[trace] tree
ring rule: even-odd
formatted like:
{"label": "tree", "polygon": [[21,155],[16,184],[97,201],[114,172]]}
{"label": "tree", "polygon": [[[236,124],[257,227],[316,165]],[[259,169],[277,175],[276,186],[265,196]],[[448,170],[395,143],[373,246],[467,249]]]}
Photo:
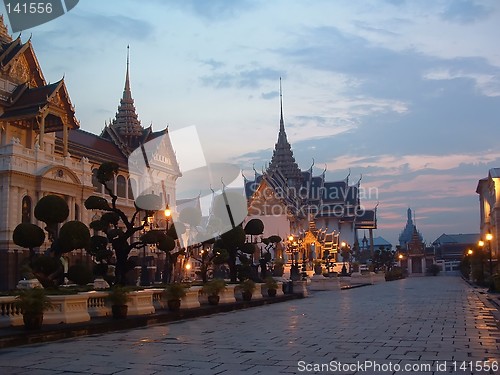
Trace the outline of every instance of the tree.
{"label": "tree", "polygon": [[374,270],[377,271],[381,269],[385,269],[386,271],[390,271],[394,264],[395,258],[395,252],[394,252],[383,246],[380,246],[379,249],[375,250],[373,258]]}
{"label": "tree", "polygon": [[[113,249],[116,258],[115,271],[115,283],[126,285],[126,276],[127,272],[134,268],[135,264],[129,260],[129,255],[132,249],[138,249],[153,243],[158,244],[162,249],[169,249],[172,243],[173,239],[166,239],[165,237],[153,234],[145,237],[143,236],[134,242],[133,237],[145,229],[148,224],[147,218],[162,208],[162,201],[160,197],[154,194],[145,194],[135,198],[135,211],[130,219],[122,210],[117,207],[117,201],[118,197],[108,185],[108,182],[112,180],[118,171],[118,164],[111,162],[105,162],[99,168],[97,174],[97,179],[104,187],[106,192],[111,199],[111,203],[104,198],[96,196],[89,196],[85,202],[85,209],[105,211],[101,218],[93,222],[93,228],[101,231],[106,235],[106,239]],[[101,240],[95,240],[91,242],[91,247],[88,253],[95,254],[103,251],[105,243]],[[140,220],[140,224],[135,223]]]}
{"label": "tree", "polygon": [[41,283],[45,287],[51,287],[59,285],[63,281],[64,275],[64,268],[60,260],[61,256],[66,253],[76,249],[86,248],[90,241],[90,231],[86,225],[78,221],[68,221],[58,230],[59,224],[63,223],[69,215],[69,209],[65,200],[59,196],[53,195],[48,195],[43,197],[37,202],[34,212],[36,218],[46,224],[45,229],[48,234],[48,238],[51,243],[44,256],[37,257],[34,249],[41,246],[45,240],[45,234],[41,228],[34,224],[26,223],[22,223],[17,226],[13,233],[13,240],[16,245],[29,249],[29,263],[34,275]]}
{"label": "tree", "polygon": [[[242,263],[246,263],[247,259],[242,250],[246,240],[246,235],[243,228],[241,226],[237,226],[225,233],[220,236],[220,240],[216,241],[214,245],[214,250],[220,249],[224,249],[228,252],[227,261],[229,268],[230,278],[232,282],[237,282],[237,274],[236,259],[238,258]],[[244,250],[249,251],[249,249],[247,248]]]}

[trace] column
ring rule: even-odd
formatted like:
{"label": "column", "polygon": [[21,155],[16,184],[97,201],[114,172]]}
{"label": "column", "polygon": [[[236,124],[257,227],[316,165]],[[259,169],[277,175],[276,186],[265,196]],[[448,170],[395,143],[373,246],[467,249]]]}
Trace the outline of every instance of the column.
{"label": "column", "polygon": [[42,115],[39,125],[39,146],[41,150],[44,150],[44,139],[43,141],[45,130],[45,115]]}
{"label": "column", "polygon": [[63,124],[63,157],[69,156],[68,155],[68,126],[65,124]]}
{"label": "column", "polygon": [[374,250],[373,235],[373,230],[371,227],[369,230],[369,235],[370,251],[370,255],[373,259]]}

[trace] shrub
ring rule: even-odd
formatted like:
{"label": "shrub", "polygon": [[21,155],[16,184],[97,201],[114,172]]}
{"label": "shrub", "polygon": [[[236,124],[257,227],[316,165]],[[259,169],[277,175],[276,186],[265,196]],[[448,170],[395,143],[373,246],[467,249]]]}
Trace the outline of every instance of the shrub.
{"label": "shrub", "polygon": [[401,267],[396,267],[395,265],[389,272],[388,270],[385,274],[385,278],[387,282],[388,281],[396,280],[404,278],[403,271]]}
{"label": "shrub", "polygon": [[274,278],[270,276],[268,276],[265,280],[265,284],[268,289],[275,289],[275,291],[278,287],[278,284],[276,280],[274,280]]}
{"label": "shrub", "polygon": [[129,289],[119,285],[115,285],[112,289],[111,288],[107,297],[107,300],[111,302],[112,305],[126,305],[128,300],[129,300],[128,293],[129,293]]}
{"label": "shrub", "polygon": [[226,287],[225,281],[221,279],[213,279],[203,285],[202,289],[203,293],[207,294],[208,295],[215,295],[213,296],[219,295],[219,293],[223,291]]}
{"label": "shrub", "polygon": [[440,266],[436,264],[433,264],[426,268],[428,269],[426,270],[428,274],[433,276],[437,276],[441,270]]}
{"label": "shrub", "polygon": [[167,300],[177,300],[182,298],[185,297],[188,286],[185,285],[180,283],[172,283],[167,285],[163,292],[164,295]]}
{"label": "shrub", "polygon": [[52,304],[44,289],[40,288],[34,288],[32,289],[27,289],[20,292],[16,299],[16,306],[25,314],[37,314],[42,313],[46,310],[52,307]]}
{"label": "shrub", "polygon": [[86,266],[82,264],[76,264],[69,267],[67,275],[68,279],[72,281],[77,284],[82,286],[92,282],[93,280],[93,274],[91,270]]}
{"label": "shrub", "polygon": [[243,292],[247,292],[252,293],[255,291],[256,287],[256,285],[254,281],[250,279],[247,279],[240,283],[240,286]]}

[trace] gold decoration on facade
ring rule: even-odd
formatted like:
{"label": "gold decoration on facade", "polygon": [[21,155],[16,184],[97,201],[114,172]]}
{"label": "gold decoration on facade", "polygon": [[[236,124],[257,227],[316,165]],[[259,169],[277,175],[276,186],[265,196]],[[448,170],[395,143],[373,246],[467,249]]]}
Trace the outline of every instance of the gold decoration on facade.
{"label": "gold decoration on facade", "polygon": [[23,82],[22,83],[30,81],[30,68],[28,63],[24,55],[22,53],[14,63],[13,63],[9,73],[10,76],[15,78],[19,80],[19,82]]}

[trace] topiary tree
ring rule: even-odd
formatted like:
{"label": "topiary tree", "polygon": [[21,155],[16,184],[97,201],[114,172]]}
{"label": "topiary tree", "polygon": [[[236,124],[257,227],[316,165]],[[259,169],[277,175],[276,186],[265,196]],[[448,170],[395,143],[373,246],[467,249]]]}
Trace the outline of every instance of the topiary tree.
{"label": "topiary tree", "polygon": [[237,226],[229,231],[224,233],[220,236],[220,240],[214,244],[214,249],[224,249],[228,252],[227,263],[229,267],[229,271],[231,282],[237,282],[237,274],[236,259],[239,258],[240,262],[245,263],[248,259],[242,251],[244,245],[246,240],[246,235],[243,228],[241,226]]}
{"label": "topiary tree", "polygon": [[45,234],[41,228],[34,224],[26,223],[22,223],[17,226],[13,233],[13,241],[17,246],[28,248],[30,253],[29,259],[29,263],[35,277],[41,282],[44,287],[51,287],[59,285],[63,281],[64,275],[64,268],[60,260],[62,255],[73,250],[87,247],[90,239],[90,233],[88,227],[83,223],[76,221],[71,221],[67,222],[58,230],[59,224],[63,223],[67,218],[69,214],[69,209],[67,203],[62,197],[55,195],[48,195],[41,198],[37,203],[34,210],[35,217],[46,224],[45,229],[48,234],[48,238],[51,243],[44,256],[40,257],[36,256],[34,249],[41,246],[45,240]]}
{"label": "topiary tree", "polygon": [[[135,199],[135,210],[130,219],[117,205],[117,196],[108,184],[118,172],[118,164],[111,162],[101,164],[97,172],[97,179],[104,187],[107,194],[111,198],[111,202],[101,197],[91,195],[85,202],[86,209],[104,211],[100,218],[92,223],[91,227],[97,231],[102,231],[105,235],[107,243],[100,239],[92,240],[88,252],[92,254],[109,254],[104,252],[104,247],[108,248],[108,243],[116,257],[115,272],[115,283],[125,285],[127,279],[126,274],[135,267],[135,263],[130,261],[129,256],[132,249],[139,249],[149,244],[155,244],[161,250],[167,253],[171,251],[174,242],[173,237],[151,231],[141,236],[138,240],[134,240],[137,234],[144,230],[148,224],[147,217],[151,216],[157,211],[163,208],[161,198],[154,194],[144,194]],[[101,256],[102,262],[106,263],[111,257]],[[135,224],[143,218],[144,214],[144,220],[139,224]]]}

